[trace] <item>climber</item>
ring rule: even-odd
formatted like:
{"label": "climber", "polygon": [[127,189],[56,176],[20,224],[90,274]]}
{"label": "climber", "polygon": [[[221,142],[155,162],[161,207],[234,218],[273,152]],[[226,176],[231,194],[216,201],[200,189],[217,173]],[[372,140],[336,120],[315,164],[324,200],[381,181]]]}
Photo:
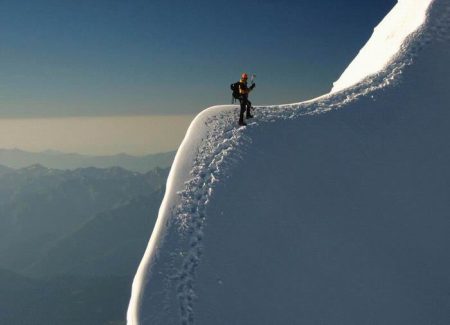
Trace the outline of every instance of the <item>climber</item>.
{"label": "climber", "polygon": [[243,126],[247,125],[244,120],[244,113],[246,113],[246,119],[252,118],[251,109],[252,108],[251,103],[248,98],[249,93],[256,87],[254,82],[249,88],[247,84],[248,79],[248,75],[245,73],[243,73],[239,82],[231,85],[231,89],[233,90],[233,98],[238,99],[240,103],[240,107],[239,126]]}

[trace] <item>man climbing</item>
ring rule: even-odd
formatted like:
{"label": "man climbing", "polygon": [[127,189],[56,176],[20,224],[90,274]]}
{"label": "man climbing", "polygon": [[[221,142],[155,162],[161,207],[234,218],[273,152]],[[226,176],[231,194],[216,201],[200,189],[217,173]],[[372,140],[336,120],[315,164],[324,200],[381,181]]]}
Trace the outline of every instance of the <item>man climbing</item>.
{"label": "man climbing", "polygon": [[246,112],[246,119],[252,118],[253,116],[251,113],[251,103],[248,99],[248,96],[250,92],[254,89],[255,85],[255,83],[253,83],[249,88],[247,84],[248,79],[248,75],[245,73],[243,73],[240,80],[238,84],[238,89],[239,97],[238,97],[240,104],[240,109],[239,126],[243,126],[247,125],[244,120],[244,112]]}

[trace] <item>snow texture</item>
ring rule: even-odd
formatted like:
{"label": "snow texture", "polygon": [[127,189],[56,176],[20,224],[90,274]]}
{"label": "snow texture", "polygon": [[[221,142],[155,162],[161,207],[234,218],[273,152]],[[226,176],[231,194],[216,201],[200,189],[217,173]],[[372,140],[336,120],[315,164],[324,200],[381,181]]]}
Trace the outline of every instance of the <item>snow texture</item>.
{"label": "snow texture", "polygon": [[[129,325],[154,324],[446,324],[450,318],[450,263],[448,259],[450,217],[450,149],[448,145],[450,125],[450,99],[449,30],[450,4],[448,0],[402,1],[398,4],[373,34],[386,35],[384,28],[393,33],[401,46],[373,71],[368,69],[365,76],[357,76],[358,65],[352,63],[349,74],[337,87],[345,88],[310,101],[289,105],[257,107],[254,120],[248,127],[236,127],[238,108],[232,105],[211,107],[205,110],[193,121],[177,154],[169,176],[164,199],[149,244],[134,280],[127,318]],[[401,19],[402,24],[396,24],[392,17]],[[427,17],[420,26],[418,17]],[[387,45],[382,36],[379,46]],[[374,41],[368,48],[378,48]]]}
{"label": "snow texture", "polygon": [[374,33],[367,43],[338,80],[334,84],[332,92],[340,91],[361,81],[367,76],[371,75],[381,70],[395,59],[396,54],[398,53],[406,38],[423,24],[426,18],[426,12],[432,0],[401,0],[374,30]]}

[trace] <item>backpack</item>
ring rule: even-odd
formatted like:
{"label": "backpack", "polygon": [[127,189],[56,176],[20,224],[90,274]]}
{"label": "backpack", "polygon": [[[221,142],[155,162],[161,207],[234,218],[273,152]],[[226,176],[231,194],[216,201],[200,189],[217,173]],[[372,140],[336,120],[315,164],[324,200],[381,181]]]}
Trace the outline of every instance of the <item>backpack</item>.
{"label": "backpack", "polygon": [[239,87],[241,83],[239,82],[238,82],[231,84],[230,87],[232,91],[232,95],[233,99],[239,99],[240,95],[239,91]]}

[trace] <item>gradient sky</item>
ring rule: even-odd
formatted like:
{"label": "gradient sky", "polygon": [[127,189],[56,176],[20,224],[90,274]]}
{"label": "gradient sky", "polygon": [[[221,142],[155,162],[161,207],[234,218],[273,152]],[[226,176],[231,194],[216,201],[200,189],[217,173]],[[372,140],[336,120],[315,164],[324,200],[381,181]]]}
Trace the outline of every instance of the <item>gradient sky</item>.
{"label": "gradient sky", "polygon": [[55,150],[88,154],[113,154],[123,152],[137,155],[174,150],[178,147],[192,118],[203,109],[213,105],[230,103],[231,95],[229,85],[237,80],[243,71],[257,74],[257,86],[252,95],[252,102],[257,105],[299,102],[326,93],[372,34],[373,29],[395,4],[396,0],[295,0],[200,1],[168,0],[0,0],[0,148],[17,148],[32,151]]}
{"label": "gradient sky", "polygon": [[211,105],[229,103],[231,98],[229,84],[237,79],[242,71],[257,74],[257,87],[252,95],[254,104],[289,103],[311,98],[329,91],[332,82],[336,80],[369,37],[377,24],[395,4],[396,0],[309,0],[188,1],[184,0],[13,0],[0,0],[0,118],[136,115],[193,114]]}

